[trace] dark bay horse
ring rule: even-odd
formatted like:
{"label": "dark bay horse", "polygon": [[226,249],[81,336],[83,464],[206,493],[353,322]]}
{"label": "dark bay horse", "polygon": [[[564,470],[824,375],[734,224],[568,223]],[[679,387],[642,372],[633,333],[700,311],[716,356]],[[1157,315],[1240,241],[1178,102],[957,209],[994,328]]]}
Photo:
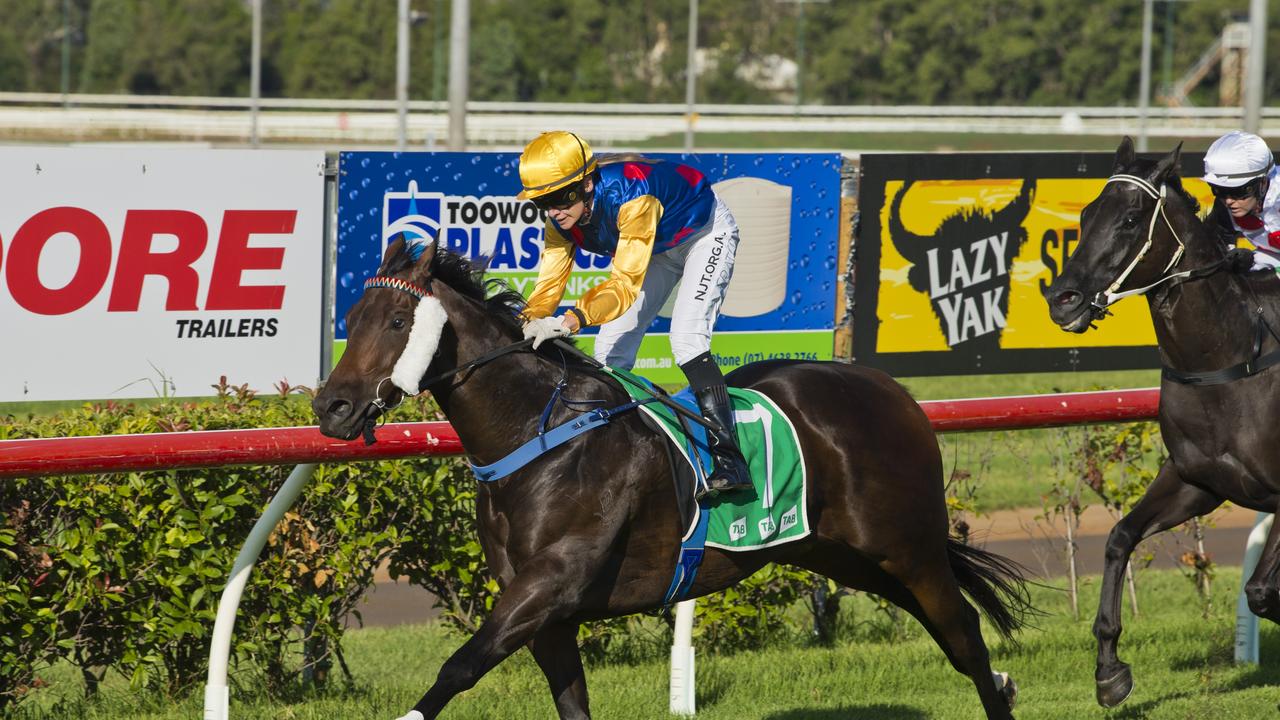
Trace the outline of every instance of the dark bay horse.
{"label": "dark bay horse", "polygon": [[[1083,332],[1106,314],[1105,307],[1126,294],[1146,294],[1164,368],[1158,418],[1168,457],[1142,499],[1114,528],[1108,537],[1100,604],[1093,630],[1098,642],[1096,677],[1098,703],[1108,708],[1121,703],[1133,689],[1132,671],[1117,655],[1117,642],[1121,632],[1121,581],[1128,558],[1140,540],[1213,510],[1226,500],[1257,511],[1276,512],[1280,488],[1280,369],[1266,369],[1268,355],[1280,347],[1275,330],[1280,308],[1280,284],[1274,272],[1237,274],[1229,269],[1234,260],[1220,234],[1198,218],[1198,202],[1183,190],[1178,173],[1180,147],[1158,161],[1137,158],[1127,136],[1117,151],[1113,174],[1099,196],[1082,210],[1080,242],[1058,279],[1044,292],[1052,319],[1066,331]],[[1276,523],[1268,539],[1262,557],[1245,590],[1251,611],[1262,617],[1279,622],[1280,523]]]}
{"label": "dark bay horse", "polygon": [[[794,419],[810,481],[808,511],[813,532],[803,540],[762,550],[730,553],[709,547],[689,597],[714,593],[744,579],[771,561],[793,564],[888,599],[918,618],[958,671],[972,678],[988,718],[1010,718],[1015,685],[992,672],[977,613],[961,594],[965,590],[1006,638],[1021,626],[1030,607],[1020,570],[1004,559],[949,538],[939,447],[926,415],[902,387],[881,372],[838,363],[773,361],[746,366],[731,374],[728,383],[764,392]],[[547,678],[560,718],[589,718],[587,687],[575,637],[580,623],[659,607],[671,582],[683,531],[665,443],[633,411],[556,449],[502,480],[480,485],[476,501],[480,539],[489,567],[504,589],[486,622],[442,667],[435,682],[407,717],[435,718],[455,695],[469,688],[503,659],[526,645]],[[416,260],[399,238],[390,246],[378,274],[385,286],[370,286],[348,316],[349,341],[344,356],[312,403],[323,433],[351,440],[400,395],[387,380],[406,345],[420,297],[398,287],[404,283],[440,304],[447,319],[425,376],[452,369],[520,341],[522,297],[508,289],[487,297],[489,286],[469,261],[431,245]],[[428,385],[476,464],[494,462],[536,434],[542,412],[569,364],[568,398],[604,400],[610,408],[629,400],[616,381],[549,344],[536,351],[511,352]],[[548,428],[578,414],[557,405]]]}

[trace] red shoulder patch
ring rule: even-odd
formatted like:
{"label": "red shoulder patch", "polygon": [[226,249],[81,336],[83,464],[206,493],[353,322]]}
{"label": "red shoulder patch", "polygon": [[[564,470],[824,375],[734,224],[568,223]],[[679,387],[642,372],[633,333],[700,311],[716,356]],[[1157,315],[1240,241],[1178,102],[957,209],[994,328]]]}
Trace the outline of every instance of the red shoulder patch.
{"label": "red shoulder patch", "polygon": [[676,172],[682,176],[687,181],[691,187],[695,187],[704,180],[704,175],[696,169],[690,166],[679,164],[676,167]]}
{"label": "red shoulder patch", "polygon": [[1239,218],[1233,218],[1233,220],[1238,227],[1247,230],[1257,230],[1263,228],[1263,223],[1261,219],[1254,215],[1250,214]]}
{"label": "red shoulder patch", "polygon": [[644,180],[651,174],[652,170],[651,166],[641,163],[628,162],[624,164],[623,171],[624,178],[635,180]]}

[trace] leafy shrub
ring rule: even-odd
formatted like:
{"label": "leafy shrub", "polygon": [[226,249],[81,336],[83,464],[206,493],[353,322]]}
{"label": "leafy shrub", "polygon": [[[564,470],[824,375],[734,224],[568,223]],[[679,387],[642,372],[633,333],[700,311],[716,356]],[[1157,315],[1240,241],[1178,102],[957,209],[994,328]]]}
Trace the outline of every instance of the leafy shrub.
{"label": "leafy shrub", "polygon": [[[286,467],[234,467],[224,468],[5,481],[0,492],[0,704],[17,699],[35,682],[38,667],[61,657],[83,668],[91,679],[107,667],[129,678],[134,686],[174,694],[190,688],[204,676],[216,604],[244,538],[288,475]],[[457,458],[436,458],[400,462],[319,466],[305,492],[271,537],[241,601],[233,654],[236,664],[264,675],[266,686],[278,693],[296,685],[300,669],[326,668],[335,655],[340,661],[343,622],[373,581],[375,570],[408,542],[439,575],[453,574],[453,543],[431,546],[440,524],[456,528],[474,522],[470,503],[444,501],[469,473]],[[222,382],[218,399],[200,404],[165,402],[145,407],[106,402],[50,417],[7,418],[2,435],[11,438],[307,425],[313,421],[309,405],[284,385],[280,397],[266,398]],[[405,420],[435,418],[430,405],[406,403]],[[463,609],[473,593],[454,593]]]}
{"label": "leafy shrub", "polygon": [[812,591],[814,574],[785,565],[770,564],[745,581],[716,594],[698,600],[696,612],[695,637],[720,651],[759,647],[778,636],[786,625],[785,610],[793,605],[806,593]]}
{"label": "leafy shrub", "polygon": [[0,593],[0,713],[37,683],[35,672],[40,665],[64,653],[68,646],[59,628],[64,624],[63,616],[70,611],[64,598],[49,581],[49,570],[53,561],[45,551],[33,520],[46,514],[48,509],[39,498],[27,499],[6,491],[0,497]]}

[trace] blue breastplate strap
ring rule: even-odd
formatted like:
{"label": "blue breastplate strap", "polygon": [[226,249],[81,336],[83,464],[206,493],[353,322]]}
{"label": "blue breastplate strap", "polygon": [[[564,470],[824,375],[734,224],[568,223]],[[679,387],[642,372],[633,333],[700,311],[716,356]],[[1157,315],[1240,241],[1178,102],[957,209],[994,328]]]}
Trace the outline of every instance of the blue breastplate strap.
{"label": "blue breastplate strap", "polygon": [[[540,456],[584,433],[609,423],[617,415],[659,399],[655,397],[632,401],[612,408],[600,408],[586,412],[548,431],[543,431],[497,462],[481,466],[470,464],[474,474],[480,482],[495,482],[517,471]],[[692,532],[682,542],[672,583],[664,598],[664,606],[684,600],[691,588],[704,555],[710,512],[700,501],[698,520]],[[539,427],[544,429],[552,407],[562,388],[558,387],[542,416]]]}
{"label": "blue breastplate strap", "polygon": [[588,431],[609,423],[615,415],[634,409],[648,400],[637,400],[612,408],[600,408],[582,414],[546,432],[542,432],[506,456],[492,464],[480,466],[471,463],[471,467],[479,482],[495,482],[515,472],[545,453]]}
{"label": "blue breastplate strap", "polygon": [[664,598],[663,605],[667,606],[684,600],[691,588],[704,555],[710,512],[701,500],[698,507],[699,517],[693,532],[682,542],[673,580]]}

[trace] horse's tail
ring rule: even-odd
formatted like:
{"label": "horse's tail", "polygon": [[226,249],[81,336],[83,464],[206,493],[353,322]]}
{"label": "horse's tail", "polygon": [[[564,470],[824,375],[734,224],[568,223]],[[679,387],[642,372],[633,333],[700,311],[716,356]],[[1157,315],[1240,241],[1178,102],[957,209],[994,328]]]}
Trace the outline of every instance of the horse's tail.
{"label": "horse's tail", "polygon": [[953,538],[948,538],[948,555],[953,572],[962,588],[979,607],[1004,638],[1013,640],[1013,633],[1026,625],[1029,616],[1039,614],[1031,602],[1024,568],[1008,558],[968,545]]}

